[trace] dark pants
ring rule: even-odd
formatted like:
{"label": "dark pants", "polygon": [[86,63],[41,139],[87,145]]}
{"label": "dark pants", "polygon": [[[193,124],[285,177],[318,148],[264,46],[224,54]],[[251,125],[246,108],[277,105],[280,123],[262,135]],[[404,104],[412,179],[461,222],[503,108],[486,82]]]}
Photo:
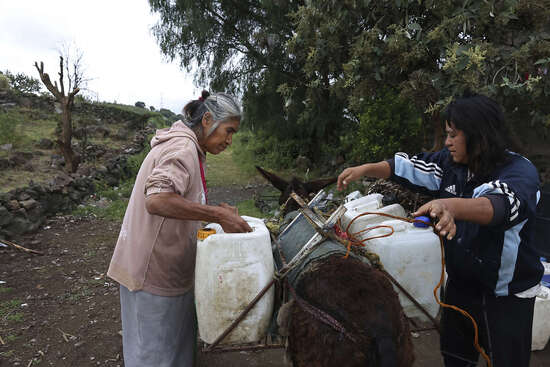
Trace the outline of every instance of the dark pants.
{"label": "dark pants", "polygon": [[[532,325],[535,298],[520,298],[515,296],[497,297],[468,289],[462,288],[450,281],[447,286],[445,293],[445,303],[456,306],[468,312],[475,320],[478,326],[479,342],[492,361],[493,367],[528,367],[531,353]],[[440,341],[442,353],[446,367],[463,367],[476,366],[479,356],[478,352],[474,346],[474,329],[471,320],[455,310],[444,308],[441,323],[442,329]]]}

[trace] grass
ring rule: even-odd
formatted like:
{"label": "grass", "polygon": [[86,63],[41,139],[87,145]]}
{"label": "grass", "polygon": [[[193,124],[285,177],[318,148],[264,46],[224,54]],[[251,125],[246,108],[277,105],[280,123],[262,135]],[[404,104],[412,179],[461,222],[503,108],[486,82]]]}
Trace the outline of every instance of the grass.
{"label": "grass", "polygon": [[207,186],[212,187],[230,185],[246,185],[259,180],[259,176],[252,165],[246,166],[238,165],[235,161],[233,151],[239,147],[232,146],[221,153],[217,155],[210,154],[207,156],[206,171]]}
{"label": "grass", "polygon": [[23,313],[19,312],[15,312],[17,313],[13,313],[6,316],[6,320],[10,321],[19,322],[23,321]]}
{"label": "grass", "polygon": [[147,108],[142,108],[129,105],[118,104],[116,103],[110,103],[102,102],[98,104],[102,106],[103,106],[117,109],[133,113],[140,115],[149,115],[153,116],[161,114],[160,113],[155,111],[152,111]]}
{"label": "grass", "polygon": [[74,291],[74,293],[65,294],[64,297],[68,300],[72,302],[76,302],[82,299],[83,298],[93,295],[93,293],[87,286],[83,286],[83,287],[79,289]]}
{"label": "grass", "polygon": [[15,355],[15,351],[13,350],[8,350],[10,351],[0,352],[0,356],[6,358],[10,358],[14,356]]}
{"label": "grass", "polygon": [[13,288],[9,287],[0,287],[0,294],[5,294],[13,292]]}
{"label": "grass", "polygon": [[18,299],[13,299],[11,300],[0,303],[0,319],[5,319],[9,321],[19,322],[23,320],[23,313],[19,312],[14,312],[19,309],[22,302]]}
{"label": "grass", "polygon": [[0,132],[0,144],[4,144],[9,143],[13,144],[13,150],[26,151],[31,151],[35,149],[33,144],[42,138],[52,138],[59,119],[56,115],[37,111],[21,107],[17,107],[6,112],[0,112],[0,125],[2,128],[2,132]]}
{"label": "grass", "polygon": [[241,202],[237,204],[239,215],[244,215],[253,217],[260,218],[264,217],[265,215],[260,209],[255,206],[254,201],[253,199],[249,199]]}

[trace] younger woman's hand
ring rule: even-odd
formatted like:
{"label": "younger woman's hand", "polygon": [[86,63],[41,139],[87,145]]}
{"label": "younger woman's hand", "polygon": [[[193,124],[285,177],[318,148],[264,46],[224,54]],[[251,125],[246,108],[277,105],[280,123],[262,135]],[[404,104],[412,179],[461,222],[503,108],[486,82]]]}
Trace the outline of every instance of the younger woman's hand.
{"label": "younger woman's hand", "polygon": [[337,183],[337,190],[341,191],[342,190],[346,188],[349,183],[357,180],[363,176],[362,170],[360,166],[356,166],[354,167],[350,167],[343,170],[342,173],[338,176]]}
{"label": "younger woman's hand", "polygon": [[451,209],[446,203],[444,199],[439,199],[437,200],[433,200],[420,207],[416,212],[412,214],[415,217],[424,215],[436,219],[435,228],[436,232],[450,240],[456,235],[456,227],[454,215]]}

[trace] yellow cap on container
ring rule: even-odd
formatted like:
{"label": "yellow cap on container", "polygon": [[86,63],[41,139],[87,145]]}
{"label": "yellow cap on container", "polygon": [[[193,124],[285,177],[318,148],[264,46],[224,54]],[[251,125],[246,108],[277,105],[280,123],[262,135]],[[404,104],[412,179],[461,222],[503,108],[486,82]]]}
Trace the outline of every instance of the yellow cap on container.
{"label": "yellow cap on container", "polygon": [[199,229],[197,233],[197,239],[202,240],[206,239],[207,237],[211,235],[216,234],[216,230],[211,228],[202,228],[204,229]]}

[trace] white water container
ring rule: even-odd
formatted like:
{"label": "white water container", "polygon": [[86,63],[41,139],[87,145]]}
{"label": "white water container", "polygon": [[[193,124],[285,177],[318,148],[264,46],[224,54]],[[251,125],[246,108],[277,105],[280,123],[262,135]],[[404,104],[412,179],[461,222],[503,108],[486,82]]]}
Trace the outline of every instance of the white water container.
{"label": "white water container", "polygon": [[535,301],[532,330],[532,346],[531,350],[540,350],[544,349],[550,338],[550,288],[541,285],[541,290]]}
{"label": "white water container", "polygon": [[345,229],[349,223],[353,218],[365,211],[373,211],[379,209],[382,205],[382,201],[383,195],[376,193],[368,195],[350,201],[344,204],[346,211],[340,220]]}
{"label": "white water container", "polygon": [[[346,230],[347,226],[354,218],[363,213],[368,212],[387,214],[400,217],[407,217],[404,208],[399,204],[393,204],[375,209],[373,207],[374,203],[369,203],[357,207],[350,211],[346,211],[344,214],[345,219],[341,220],[342,226],[343,226],[342,230]],[[349,233],[354,234],[364,230],[375,225],[377,225],[384,221],[390,220],[391,218],[382,215],[372,214],[367,214],[354,220],[349,229]],[[365,238],[365,232],[364,232],[356,237],[360,239]]]}
{"label": "white water container", "polygon": [[[416,299],[433,318],[437,315],[439,308],[433,294],[433,290],[440,280],[441,270],[441,253],[439,237],[433,232],[432,227],[422,228],[416,227],[411,223],[398,220],[387,220],[377,224],[391,226],[395,231],[391,236],[369,240],[365,243],[368,251],[378,254],[385,269],[392,276],[402,285],[404,289]],[[400,302],[407,317],[417,317],[424,321],[428,321],[427,317],[398,289],[394,285],[394,289],[398,292]],[[363,235],[370,237],[390,233],[390,228],[377,228]]]}
{"label": "white water container", "polygon": [[[202,240],[198,238],[195,277],[195,298],[200,338],[205,342],[211,344],[222,334],[264,287],[273,279],[274,265],[269,232],[261,219],[243,216],[254,231],[249,233],[225,233],[219,224],[211,224],[207,226],[216,230],[216,234],[213,234]],[[265,336],[273,313],[274,297],[274,287],[271,287],[232,332],[222,340],[221,344],[238,344],[254,342]]]}

